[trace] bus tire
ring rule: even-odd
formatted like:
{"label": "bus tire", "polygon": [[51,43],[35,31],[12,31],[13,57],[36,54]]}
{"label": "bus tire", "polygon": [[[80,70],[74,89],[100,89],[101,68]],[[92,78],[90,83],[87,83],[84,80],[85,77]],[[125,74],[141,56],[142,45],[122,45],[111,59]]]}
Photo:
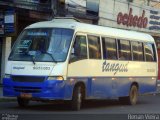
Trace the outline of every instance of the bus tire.
{"label": "bus tire", "polygon": [[27,107],[29,103],[29,99],[21,98],[22,97],[17,97],[17,101],[19,106],[22,107]]}
{"label": "bus tire", "polygon": [[71,102],[72,106],[72,110],[76,110],[77,111],[81,109],[82,101],[82,87],[79,85],[75,87],[73,92],[72,103]]}
{"label": "bus tire", "polygon": [[129,95],[128,98],[128,104],[131,105],[136,105],[138,98],[138,89],[136,85],[132,85],[130,89]]}

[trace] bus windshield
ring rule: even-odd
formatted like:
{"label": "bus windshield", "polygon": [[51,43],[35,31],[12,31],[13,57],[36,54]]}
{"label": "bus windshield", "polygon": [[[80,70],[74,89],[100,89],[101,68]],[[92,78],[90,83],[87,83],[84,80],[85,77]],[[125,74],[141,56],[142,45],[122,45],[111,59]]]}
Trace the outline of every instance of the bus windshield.
{"label": "bus windshield", "polygon": [[18,61],[32,61],[34,57],[34,61],[41,62],[45,62],[43,61],[50,62],[62,62],[66,60],[67,54],[69,49],[73,34],[74,31],[72,29],[56,28],[37,28],[33,29],[27,29],[21,34],[13,47],[12,51],[9,57],[9,60]]}

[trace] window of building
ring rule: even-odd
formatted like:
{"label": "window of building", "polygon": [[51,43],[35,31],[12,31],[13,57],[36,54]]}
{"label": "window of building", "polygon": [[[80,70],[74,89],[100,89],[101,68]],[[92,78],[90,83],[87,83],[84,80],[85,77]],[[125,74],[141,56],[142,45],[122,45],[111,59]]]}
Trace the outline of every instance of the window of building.
{"label": "window of building", "polygon": [[125,40],[118,40],[118,50],[119,56],[119,60],[131,60],[131,49],[130,42]]}
{"label": "window of building", "polygon": [[155,53],[154,52],[154,47],[153,49],[154,45],[150,43],[144,43],[145,55],[146,61],[156,61]]}
{"label": "window of building", "polygon": [[144,59],[144,57],[143,52],[144,54],[143,49],[143,44],[140,42],[131,42],[132,46],[133,56],[133,60],[136,61],[143,61]]}
{"label": "window of building", "polygon": [[100,42],[100,38],[95,36],[89,35],[88,36],[88,40],[89,54],[89,58],[92,59],[101,59],[101,49]]}
{"label": "window of building", "polygon": [[117,53],[116,40],[112,38],[103,37],[102,39],[103,53],[103,58],[106,59],[114,59],[112,60],[117,59]]}

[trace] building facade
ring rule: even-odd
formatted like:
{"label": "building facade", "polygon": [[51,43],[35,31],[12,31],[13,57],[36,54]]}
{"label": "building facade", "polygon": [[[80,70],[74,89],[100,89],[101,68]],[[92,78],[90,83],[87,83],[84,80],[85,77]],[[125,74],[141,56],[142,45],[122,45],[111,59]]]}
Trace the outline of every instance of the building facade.
{"label": "building facade", "polygon": [[158,9],[148,6],[134,3],[120,0],[111,0],[113,1],[105,0],[101,0],[99,7],[99,25],[108,26],[123,29],[131,30],[148,33],[156,37],[160,36],[160,9]]}
{"label": "building facade", "polygon": [[2,78],[4,77],[5,73],[5,69],[6,63],[8,59],[9,54],[14,43],[17,37],[25,27],[33,23],[44,20],[48,20],[52,18],[52,12],[51,1],[47,0],[1,0],[0,3],[0,69],[0,83],[2,83]]}

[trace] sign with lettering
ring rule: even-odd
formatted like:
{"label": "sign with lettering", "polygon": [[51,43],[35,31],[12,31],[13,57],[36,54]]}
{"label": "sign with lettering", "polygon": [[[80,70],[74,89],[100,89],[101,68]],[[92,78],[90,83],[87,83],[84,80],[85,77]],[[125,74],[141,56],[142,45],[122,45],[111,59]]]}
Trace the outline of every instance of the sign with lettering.
{"label": "sign with lettering", "polygon": [[100,1],[99,10],[99,19],[98,24],[102,26],[106,26],[116,28],[128,30],[142,32],[150,34],[154,36],[160,36],[160,9],[155,8],[150,6],[147,6],[139,4],[136,5],[132,4],[128,4],[128,2],[122,2],[119,0],[117,0],[113,2],[107,2],[106,0],[102,0]]}
{"label": "sign with lettering", "polygon": [[128,14],[126,13],[119,12],[117,18],[117,23],[120,24],[126,25],[127,27],[130,26],[141,28],[146,28],[148,23],[148,19],[149,18],[145,17],[145,11],[144,9],[141,16],[134,15],[136,16],[133,16],[132,13],[132,9],[131,7]]}
{"label": "sign with lettering", "polygon": [[107,61],[104,61],[102,67],[102,72],[113,72],[114,74],[114,75],[118,72],[128,72],[128,63],[124,64],[120,63],[107,63]]}
{"label": "sign with lettering", "polygon": [[6,10],[5,13],[4,20],[5,28],[5,32],[6,34],[10,33],[14,33],[15,31],[15,12],[12,8],[11,10]]}
{"label": "sign with lettering", "polygon": [[150,27],[149,25],[149,30],[154,30],[159,31],[160,29],[160,11],[152,10],[150,10],[150,22],[149,20]]}

